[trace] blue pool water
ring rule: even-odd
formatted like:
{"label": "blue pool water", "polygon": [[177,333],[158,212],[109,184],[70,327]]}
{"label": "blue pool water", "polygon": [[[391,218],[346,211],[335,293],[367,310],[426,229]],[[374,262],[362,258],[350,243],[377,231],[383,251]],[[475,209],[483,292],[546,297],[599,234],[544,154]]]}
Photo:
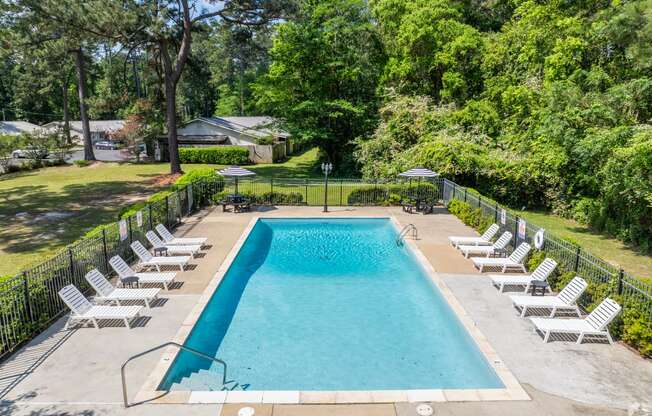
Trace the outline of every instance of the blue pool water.
{"label": "blue pool water", "polygon": [[[226,361],[228,365],[228,377],[253,390],[355,390],[501,388],[502,384],[408,247],[396,245],[397,232],[390,219],[259,219],[188,338],[186,345]],[[161,384],[163,389],[201,390],[220,389],[217,366],[186,353],[180,353]]]}

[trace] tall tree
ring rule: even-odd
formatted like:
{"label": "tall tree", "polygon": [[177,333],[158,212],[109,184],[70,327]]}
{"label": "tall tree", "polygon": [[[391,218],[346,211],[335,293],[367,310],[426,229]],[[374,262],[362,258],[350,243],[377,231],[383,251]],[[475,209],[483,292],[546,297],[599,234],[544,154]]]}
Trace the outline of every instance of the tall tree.
{"label": "tall tree", "polygon": [[69,53],[73,56],[77,75],[77,84],[79,100],[79,110],[83,129],[84,155],[86,160],[95,160],[90,133],[87,111],[86,71],[84,49],[100,31],[81,29],[94,27],[98,24],[93,11],[102,3],[98,1],[92,1],[81,3],[70,0],[18,0],[10,2],[4,2],[0,7],[3,22],[11,27],[12,37],[8,45],[16,51],[23,51],[52,48],[57,49],[53,44],[64,45]]}
{"label": "tall tree", "polygon": [[284,120],[287,128],[298,137],[314,142],[341,171],[350,156],[353,138],[369,133],[375,124],[378,99],[375,93],[384,62],[382,47],[364,0],[336,0],[320,1],[312,0],[304,3],[301,20],[280,25],[271,50],[271,65],[268,73],[255,87],[260,108]]}

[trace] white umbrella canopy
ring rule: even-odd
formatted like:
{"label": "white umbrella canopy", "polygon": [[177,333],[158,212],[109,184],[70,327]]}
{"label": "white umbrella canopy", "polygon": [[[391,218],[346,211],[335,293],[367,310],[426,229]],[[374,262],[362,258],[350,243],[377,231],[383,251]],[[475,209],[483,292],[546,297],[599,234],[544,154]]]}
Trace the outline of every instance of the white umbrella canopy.
{"label": "white umbrella canopy", "polygon": [[218,175],[219,174],[226,177],[235,177],[235,193],[238,194],[238,178],[241,177],[253,176],[257,175],[253,172],[238,166],[231,166],[226,168],[225,168],[218,171]]}
{"label": "white umbrella canopy", "polygon": [[398,176],[413,178],[418,177],[418,178],[429,177],[435,177],[439,176],[439,174],[428,169],[424,168],[414,168],[407,171],[400,173]]}

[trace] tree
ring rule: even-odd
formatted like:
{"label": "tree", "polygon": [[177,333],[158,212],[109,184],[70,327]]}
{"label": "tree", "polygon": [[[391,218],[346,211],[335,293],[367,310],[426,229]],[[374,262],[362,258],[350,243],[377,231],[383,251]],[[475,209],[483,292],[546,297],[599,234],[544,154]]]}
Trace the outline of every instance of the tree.
{"label": "tree", "polygon": [[268,74],[255,84],[255,90],[259,108],[284,120],[286,126],[296,138],[314,142],[339,170],[351,153],[353,139],[371,131],[375,123],[378,99],[376,95],[376,89],[384,59],[381,45],[365,2],[361,0],[330,0],[326,1],[306,1],[298,22],[288,22],[279,26],[270,52],[271,62]]}
{"label": "tree", "polygon": [[[93,39],[90,34],[97,34],[97,30],[82,30],[82,28],[95,27],[96,21],[93,11],[102,3],[98,1],[80,3],[69,0],[18,0],[3,3],[0,9],[4,21],[10,24],[12,35],[10,46],[16,51],[28,50],[28,53],[41,48],[52,48],[52,50],[63,47],[73,56],[77,75],[77,85],[79,100],[79,109],[82,125],[84,145],[84,156],[86,160],[95,160],[91,138],[87,110],[87,100],[85,58],[84,49]],[[65,101],[67,107],[67,95]]]}

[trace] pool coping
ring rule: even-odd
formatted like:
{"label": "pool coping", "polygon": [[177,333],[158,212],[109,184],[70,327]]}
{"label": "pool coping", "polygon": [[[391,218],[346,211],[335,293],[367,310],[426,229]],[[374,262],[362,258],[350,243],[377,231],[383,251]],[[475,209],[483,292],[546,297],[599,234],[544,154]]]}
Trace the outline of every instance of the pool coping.
{"label": "pool coping", "polygon": [[[135,397],[135,403],[194,404],[251,403],[268,404],[342,404],[365,403],[422,402],[497,401],[530,400],[529,396],[512,373],[506,366],[445,283],[436,272],[429,261],[421,251],[413,239],[404,239],[433,283],[438,289],[489,364],[503,384],[505,388],[489,389],[436,389],[357,391],[162,391],[157,389],[179,352],[179,348],[171,347],[167,348]],[[282,217],[257,215],[252,218],[202,293],[198,301],[185,319],[172,341],[183,345],[203,311],[259,219],[298,219],[325,218],[317,216],[302,216]],[[327,218],[357,219],[368,218],[382,218],[389,219],[399,233],[402,225],[394,215],[377,215],[375,216],[328,216]]]}

